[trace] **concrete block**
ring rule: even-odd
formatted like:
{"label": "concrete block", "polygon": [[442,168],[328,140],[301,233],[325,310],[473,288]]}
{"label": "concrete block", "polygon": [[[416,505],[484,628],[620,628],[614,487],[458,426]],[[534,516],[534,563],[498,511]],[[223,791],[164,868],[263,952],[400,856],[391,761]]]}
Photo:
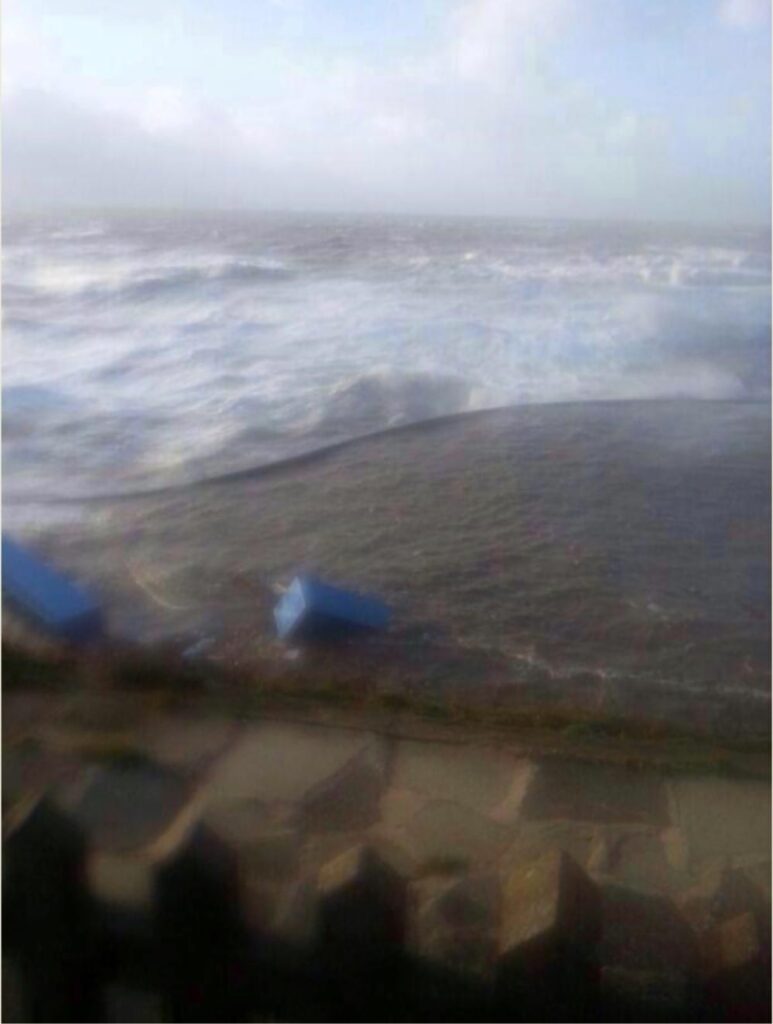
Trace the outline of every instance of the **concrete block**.
{"label": "concrete block", "polygon": [[342,854],[321,869],[318,878],[318,888],[320,900],[318,941],[326,954],[341,957],[348,962],[386,958],[401,950],[406,938],[408,911],[408,881],[398,868],[381,853],[368,846],[357,846]]}
{"label": "concrete block", "polygon": [[530,1018],[585,1020],[593,1017],[598,999],[599,985],[598,943],[601,932],[601,903],[597,886],[570,856],[562,851],[556,851],[514,869],[504,887],[500,933],[500,955],[496,983],[498,998],[505,1011],[524,1013]]}

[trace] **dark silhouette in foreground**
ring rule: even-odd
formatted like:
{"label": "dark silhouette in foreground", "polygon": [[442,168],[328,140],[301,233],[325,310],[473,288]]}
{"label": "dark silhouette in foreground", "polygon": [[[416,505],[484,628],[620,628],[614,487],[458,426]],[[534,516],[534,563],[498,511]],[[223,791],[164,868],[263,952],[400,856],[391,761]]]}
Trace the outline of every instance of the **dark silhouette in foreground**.
{"label": "dark silhouette in foreground", "polygon": [[[247,926],[241,908],[237,862],[225,842],[206,826],[197,825],[153,874],[152,911],[144,918],[101,906],[90,894],[86,880],[87,846],[78,825],[46,797],[10,830],[5,842],[3,879],[5,954],[17,970],[21,1002],[16,1019],[35,1021],[103,1021],[110,987],[158,993],[164,1020],[181,1021],[301,1020],[306,1021],[454,1021],[575,1020],[643,1021],[770,1020],[770,941],[763,912],[749,911],[742,876],[728,877],[713,902],[718,924],[709,930],[702,949],[669,901],[616,888],[602,891],[568,854],[558,851],[516,868],[503,890],[499,945],[488,970],[466,975],[411,952],[411,900],[409,883],[386,854],[358,845],[329,864],[320,874],[314,932],[308,945],[295,944]],[[673,942],[673,973],[646,970],[648,947],[656,940]],[[457,886],[443,909],[463,930],[475,918],[465,892]]]}

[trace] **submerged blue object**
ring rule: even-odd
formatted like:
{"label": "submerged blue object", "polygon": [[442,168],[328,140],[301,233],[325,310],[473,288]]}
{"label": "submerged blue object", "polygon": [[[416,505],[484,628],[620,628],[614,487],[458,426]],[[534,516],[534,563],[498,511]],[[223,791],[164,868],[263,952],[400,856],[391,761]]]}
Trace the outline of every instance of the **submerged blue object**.
{"label": "submerged blue object", "polygon": [[94,639],[102,633],[103,619],[101,608],[91,595],[60,572],[44,563],[39,556],[25,549],[3,534],[2,541],[2,589],[4,598],[35,625],[63,639],[78,642]]}
{"label": "submerged blue object", "polygon": [[388,626],[390,615],[389,609],[381,601],[326,584],[309,576],[300,576],[295,578],[275,608],[274,615],[280,639],[317,638],[322,639],[364,630],[381,630]]}

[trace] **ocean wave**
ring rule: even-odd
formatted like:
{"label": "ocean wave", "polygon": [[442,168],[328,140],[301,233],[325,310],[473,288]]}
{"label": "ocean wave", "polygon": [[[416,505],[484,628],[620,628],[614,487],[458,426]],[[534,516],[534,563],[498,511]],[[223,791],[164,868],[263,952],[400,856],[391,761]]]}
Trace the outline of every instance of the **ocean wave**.
{"label": "ocean wave", "polygon": [[54,388],[37,385],[5,385],[2,390],[2,413],[4,430],[11,429],[16,425],[27,421],[47,416],[71,413],[77,409],[77,404],[73,398]]}
{"label": "ocean wave", "polygon": [[[763,237],[718,231],[702,240],[690,232],[614,230],[590,226],[367,221],[290,218],[201,220],[138,218],[15,226],[4,250],[5,386],[39,386],[52,394],[8,396],[4,410],[9,467],[49,476],[52,490],[95,490],[112,457],[115,475],[147,486],[163,486],[217,459],[225,470],[394,426],[511,404],[648,398],[755,399],[770,397],[770,258]],[[95,407],[122,423],[131,414],[131,431],[143,443],[141,460],[88,420]],[[70,461],[61,459],[60,442],[65,428],[73,442]],[[73,406],[56,405],[59,390],[74,396]]]}
{"label": "ocean wave", "polygon": [[62,227],[57,230],[47,232],[45,237],[50,240],[65,242],[80,242],[87,240],[104,237],[108,231],[108,225],[104,222],[96,221],[88,224]]}
{"label": "ocean wave", "polygon": [[[138,478],[129,474],[115,488],[106,485],[111,482],[92,475],[86,484],[70,479],[68,485],[46,492],[47,473],[32,470],[29,482],[14,480],[13,489],[6,486],[3,496],[4,506],[42,510],[128,501],[182,492],[205,486],[234,483],[240,480],[266,478],[308,465],[319,463],[341,452],[377,438],[439,428],[451,421],[492,417],[512,413],[513,406],[485,406],[377,428],[360,434],[338,435],[332,439],[311,432],[294,438],[285,431],[275,431],[270,428],[254,427],[223,437],[219,448],[216,443],[208,456],[202,450],[191,455],[184,472],[173,477],[157,476]],[[704,399],[709,406],[737,408],[742,419],[759,414],[770,420],[770,405],[766,402]],[[589,403],[602,406],[632,403],[646,408],[650,403],[662,405],[663,397],[642,397],[606,399]],[[588,405],[588,400],[568,400],[533,403],[533,406],[562,409]],[[246,439],[258,445],[248,453],[234,455],[233,444]],[[679,447],[678,439],[667,436],[660,439],[665,444]],[[125,428],[119,427],[120,437],[126,437]],[[166,456],[161,452],[158,459],[162,465]]]}
{"label": "ocean wave", "polygon": [[319,406],[301,427],[302,433],[364,433],[466,411],[481,407],[482,399],[478,389],[470,382],[460,377],[447,374],[427,372],[403,373],[385,370],[356,375],[340,382],[330,389]]}
{"label": "ocean wave", "polygon": [[479,253],[466,253],[460,258],[458,269],[471,275],[481,277],[491,276],[541,288],[546,284],[589,287],[642,286],[653,289],[766,288],[771,284],[770,267],[741,251],[709,255],[666,251],[602,256],[587,252],[565,254],[557,260],[555,251],[532,252],[516,251],[500,257],[482,261]]}
{"label": "ocean wave", "polygon": [[96,303],[107,301],[124,303],[153,301],[175,293],[185,294],[203,286],[236,287],[263,282],[274,282],[293,278],[293,271],[280,260],[221,259],[208,257],[181,262],[142,260],[137,257],[120,254],[111,258],[95,259],[52,260],[44,263],[29,261],[5,274],[4,287],[11,307],[21,303],[54,301]]}
{"label": "ocean wave", "polygon": [[184,293],[188,290],[202,286],[248,285],[264,281],[269,282],[288,279],[293,276],[291,271],[279,263],[232,261],[207,267],[188,267],[170,268],[161,273],[136,278],[117,285],[105,284],[90,285],[81,290],[78,297],[87,300],[104,300],[132,302],[148,302],[163,298],[172,293]]}

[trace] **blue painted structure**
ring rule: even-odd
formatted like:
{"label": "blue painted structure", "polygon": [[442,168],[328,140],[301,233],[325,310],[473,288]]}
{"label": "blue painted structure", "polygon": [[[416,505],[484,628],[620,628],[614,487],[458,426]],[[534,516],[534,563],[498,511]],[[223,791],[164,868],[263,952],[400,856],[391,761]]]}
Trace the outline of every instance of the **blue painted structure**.
{"label": "blue painted structure", "polygon": [[386,605],[376,599],[333,586],[306,575],[295,578],[274,609],[274,615],[280,639],[325,639],[360,631],[383,630],[389,625],[390,612]]}
{"label": "blue painted structure", "polygon": [[103,633],[103,615],[99,604],[89,593],[60,572],[46,564],[38,555],[24,548],[4,534],[2,540],[2,593],[11,605],[38,627],[60,638],[75,642],[82,642],[95,639]]}

